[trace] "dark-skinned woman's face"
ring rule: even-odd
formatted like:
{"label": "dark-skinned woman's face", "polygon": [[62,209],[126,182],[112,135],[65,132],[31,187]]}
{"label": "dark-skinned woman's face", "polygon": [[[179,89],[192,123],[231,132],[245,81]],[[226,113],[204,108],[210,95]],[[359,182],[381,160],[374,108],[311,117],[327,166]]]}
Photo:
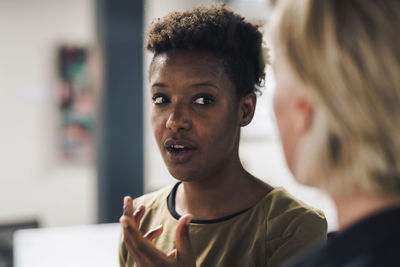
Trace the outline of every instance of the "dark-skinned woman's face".
{"label": "dark-skinned woman's face", "polygon": [[236,94],[235,87],[228,77],[219,59],[207,53],[197,52],[175,51],[157,55],[152,62],[150,77],[150,81],[152,104],[151,121],[154,135],[164,161],[171,175],[180,180],[187,181],[196,181],[200,179],[205,179],[228,164],[237,154],[240,131],[240,126],[238,120],[238,101]]}

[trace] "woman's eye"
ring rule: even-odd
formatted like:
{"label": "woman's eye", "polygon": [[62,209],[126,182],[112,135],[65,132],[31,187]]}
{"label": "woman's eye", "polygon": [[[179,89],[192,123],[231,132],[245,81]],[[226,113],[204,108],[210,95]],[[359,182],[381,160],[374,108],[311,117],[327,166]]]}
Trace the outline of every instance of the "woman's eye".
{"label": "woman's eye", "polygon": [[196,104],[203,105],[212,104],[214,101],[215,100],[211,97],[207,96],[202,96],[195,98],[196,99],[192,102]]}
{"label": "woman's eye", "polygon": [[167,102],[167,98],[164,96],[158,95],[156,95],[152,97],[153,104],[163,104]]}

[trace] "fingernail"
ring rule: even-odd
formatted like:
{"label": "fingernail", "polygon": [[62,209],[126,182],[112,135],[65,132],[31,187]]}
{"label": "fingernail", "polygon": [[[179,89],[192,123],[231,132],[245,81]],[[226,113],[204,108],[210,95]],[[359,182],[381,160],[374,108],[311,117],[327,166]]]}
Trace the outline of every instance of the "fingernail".
{"label": "fingernail", "polygon": [[155,228],[155,229],[159,230],[160,229],[164,226],[162,225],[160,225]]}
{"label": "fingernail", "polygon": [[192,215],[190,214],[189,213],[186,219],[186,222],[185,223],[187,226],[191,224],[190,223],[192,219]]}
{"label": "fingernail", "polygon": [[139,212],[140,214],[141,209],[140,206],[137,208],[136,209],[134,212],[135,217]]}

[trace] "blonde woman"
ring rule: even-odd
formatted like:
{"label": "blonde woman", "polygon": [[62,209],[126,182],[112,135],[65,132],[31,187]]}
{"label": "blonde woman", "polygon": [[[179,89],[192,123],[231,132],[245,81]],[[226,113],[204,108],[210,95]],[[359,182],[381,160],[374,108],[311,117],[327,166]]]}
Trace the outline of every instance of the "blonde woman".
{"label": "blonde woman", "polygon": [[274,107],[281,138],[288,166],[299,182],[324,189],[334,200],[337,208],[339,223],[339,234],[328,244],[312,252],[292,266],[400,266],[400,77],[400,0],[288,0],[278,2],[272,28],[275,57],[273,65],[277,85],[274,100]]}

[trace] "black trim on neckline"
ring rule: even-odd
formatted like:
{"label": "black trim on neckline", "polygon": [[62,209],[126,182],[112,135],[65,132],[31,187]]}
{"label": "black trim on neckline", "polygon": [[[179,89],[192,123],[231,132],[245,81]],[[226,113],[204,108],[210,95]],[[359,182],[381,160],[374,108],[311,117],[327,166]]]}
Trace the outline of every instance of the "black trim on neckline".
{"label": "black trim on neckline", "polygon": [[[167,198],[167,203],[168,209],[171,214],[175,219],[179,220],[181,216],[177,212],[175,208],[175,202],[176,192],[178,187],[181,182],[177,182],[174,186]],[[252,208],[251,207],[230,215],[225,216],[220,218],[209,220],[201,220],[193,219],[192,218],[191,223],[202,224],[210,224],[222,222],[228,220],[245,212]]]}

